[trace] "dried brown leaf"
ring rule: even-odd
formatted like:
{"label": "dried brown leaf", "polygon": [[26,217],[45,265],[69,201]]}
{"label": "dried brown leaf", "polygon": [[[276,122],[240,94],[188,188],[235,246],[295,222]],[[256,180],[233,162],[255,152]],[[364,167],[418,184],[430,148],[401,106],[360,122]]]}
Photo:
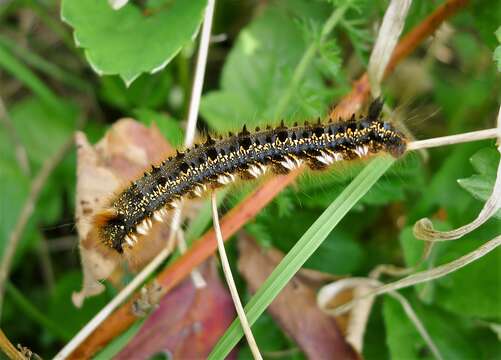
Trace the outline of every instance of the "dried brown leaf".
{"label": "dried brown leaf", "polygon": [[160,162],[168,153],[174,151],[165,140],[155,125],[149,128],[131,119],[124,119],[115,123],[100,141],[94,147],[89,143],[84,133],[78,132],[76,136],[77,154],[77,185],[76,222],[80,240],[79,246],[84,277],[82,290],[73,295],[73,303],[80,307],[86,297],[98,294],[105,289],[99,280],[108,279],[113,275],[116,283],[121,277],[121,267],[117,266],[124,260],[131,270],[138,270],[153,258],[165,243],[169,231],[167,225],[155,226],[147,237],[131,250],[125,252],[123,258],[114,251],[104,246],[92,230],[92,220],[95,213],[105,205],[110,196],[125,186],[142,172],[149,164]]}
{"label": "dried brown leaf", "polygon": [[[317,359],[330,359],[334,358],[355,359],[360,358],[342,336],[335,319],[320,311],[316,303],[316,290],[306,284],[300,275],[295,275],[270,305],[269,312],[285,332],[294,339],[308,358]],[[262,249],[249,236],[242,236],[239,240],[239,251],[240,255],[238,265],[240,271],[247,282],[251,291],[255,292],[263,283],[283,257],[282,253],[274,249]]]}
{"label": "dried brown leaf", "polygon": [[208,355],[217,341],[224,333],[235,317],[234,307],[230,295],[219,278],[218,271],[213,259],[200,268],[208,286],[201,289],[196,288],[191,280],[187,279],[162,299],[157,309],[147,319],[139,332],[117,356],[116,359],[147,359],[156,353],[163,352],[170,354],[170,358],[177,359],[205,359]]}

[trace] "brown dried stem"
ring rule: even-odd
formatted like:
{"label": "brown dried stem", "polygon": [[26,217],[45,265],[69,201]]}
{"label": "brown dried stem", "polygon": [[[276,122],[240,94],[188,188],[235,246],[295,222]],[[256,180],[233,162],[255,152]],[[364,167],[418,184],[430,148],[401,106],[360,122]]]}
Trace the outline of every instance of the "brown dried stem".
{"label": "brown dried stem", "polygon": [[0,348],[5,355],[10,359],[15,360],[26,360],[26,359],[16,348],[10,341],[2,330],[0,328]]}
{"label": "brown dried stem", "polygon": [[[259,187],[222,218],[221,229],[224,235],[224,240],[228,239],[257,214],[277,195],[297,178],[301,172],[296,171],[284,176],[274,177]],[[217,247],[215,234],[213,228],[195,242],[189,250],[169,266],[160,272],[156,279],[162,285],[164,294],[180,283],[184,278],[190,274],[191,270],[213,254]],[[467,4],[468,0],[448,0],[407,35],[398,44],[386,70],[385,76],[389,75],[398,63],[419,46],[422,41],[436,30],[444,20],[450,17]],[[125,303],[113,313],[83,342],[68,357],[73,359],[90,357],[114,338],[119,335],[135,322],[136,318],[132,312],[133,298]],[[367,73],[354,83],[351,93],[345,96],[330,114],[333,118],[349,116],[358,110],[370,95],[370,88]]]}

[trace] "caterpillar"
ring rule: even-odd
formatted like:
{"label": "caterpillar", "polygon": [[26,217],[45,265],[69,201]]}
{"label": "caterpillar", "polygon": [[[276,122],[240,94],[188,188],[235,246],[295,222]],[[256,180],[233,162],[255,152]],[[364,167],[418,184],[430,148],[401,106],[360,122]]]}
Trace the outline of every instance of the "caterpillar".
{"label": "caterpillar", "polygon": [[313,170],[322,170],[339,161],[363,158],[385,151],[395,157],[399,157],[406,151],[406,138],[388,122],[381,119],[382,101],[377,99],[370,106],[367,115],[356,120],[354,116],[347,120],[329,121],[323,124],[320,120],[313,124],[306,122],[302,125],[295,124],[291,127],[286,127],[283,122],[277,127],[268,127],[263,130],[258,128],[253,132],[249,132],[245,126],[237,135],[230,133],[227,137],[216,140],[208,136],[205,142],[194,146],[152,167],[120,192],[111,197],[106,207],[96,215],[93,221],[99,238],[106,245],[122,254],[125,247],[132,248],[141,236],[147,235],[155,222],[165,222],[169,211],[178,206],[183,197],[191,198],[200,197],[208,190],[233,183],[237,178],[246,179],[256,179],[268,171],[278,174],[287,173],[304,164]]}

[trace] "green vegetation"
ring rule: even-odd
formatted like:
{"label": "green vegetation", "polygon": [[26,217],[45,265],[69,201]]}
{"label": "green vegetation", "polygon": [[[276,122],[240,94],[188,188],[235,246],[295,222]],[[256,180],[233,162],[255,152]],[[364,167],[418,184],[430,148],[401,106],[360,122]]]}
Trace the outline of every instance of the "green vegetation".
{"label": "green vegetation", "polygon": [[[206,1],[155,0],[135,1],[116,12],[104,0],[13,0],[0,3],[0,108],[0,259],[4,254],[31,190],[32,180],[79,128],[95,144],[119,118],[130,117],[149,127],[155,125],[175,149],[182,146],[196,58],[197,41]],[[458,240],[436,244],[428,258],[420,262],[425,243],[415,238],[411,229],[417,220],[428,216],[439,229],[455,229],[475,219],[492,191],[500,158],[493,139],[411,153],[396,161],[384,156],[367,163],[344,164],[321,174],[307,173],[279,195],[243,228],[263,249],[276,248],[287,256],[254,296],[238,269],[240,233],[226,244],[237,284],[261,352],[285,359],[301,359],[306,357],[279,320],[263,312],[301,267],[331,275],[366,277],[377,265],[387,264],[424,270],[452,261],[501,234],[501,211],[478,229]],[[364,72],[388,1],[351,0],[307,0],[241,1],[221,0],[217,2],[212,34],[223,41],[211,42],[198,125],[199,133],[221,133],[277,123],[282,119],[287,124],[326,116],[332,106],[351,90],[352,82]],[[70,294],[81,289],[82,277],[74,210],[76,195],[76,152],[72,148],[47,179],[17,245],[3,299],[0,327],[14,344],[20,343],[45,358],[53,357],[133,276],[125,265],[119,281],[104,281],[107,291],[85,300],[82,309],[74,308]],[[501,10],[497,0],[468,5],[446,23],[432,40],[424,43],[381,84],[387,106],[395,110],[392,117],[406,126],[417,140],[495,127],[501,96]],[[445,359],[500,358],[499,331],[501,320],[501,249],[497,249],[474,263],[446,277],[400,291],[411,304]],[[427,359],[433,356],[397,301],[384,295],[376,299],[364,337],[363,357],[367,359]],[[224,334],[211,356],[219,359],[239,343],[238,359],[247,359],[251,355],[237,322]],[[101,352],[97,358],[109,358],[124,348],[144,324],[142,318]],[[415,1],[407,18],[404,33],[423,21],[438,5],[434,2]],[[252,182],[219,195],[221,214],[239,203],[257,184]],[[210,228],[210,211],[206,205],[187,227],[186,238],[190,243]],[[379,280],[389,282],[397,279],[386,275]]]}

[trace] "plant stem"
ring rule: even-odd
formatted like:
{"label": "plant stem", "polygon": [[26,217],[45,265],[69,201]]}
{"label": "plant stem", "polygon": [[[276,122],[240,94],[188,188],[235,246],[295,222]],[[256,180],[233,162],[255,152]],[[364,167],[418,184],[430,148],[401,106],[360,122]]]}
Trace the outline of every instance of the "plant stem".
{"label": "plant stem", "polygon": [[211,195],[211,199],[213,219],[213,223],[216,236],[217,244],[223,270],[230,292],[236,310],[244,333],[254,358],[255,359],[263,359],[259,351],[257,344],[253,335],[242,305],[239,296],[232,274],[228,259],[225,251],[224,242],[219,222],[217,206],[216,192],[214,190]]}
{"label": "plant stem", "polygon": [[409,151],[443,146],[448,145],[482,140],[494,138],[501,136],[501,130],[496,128],[492,128],[490,129],[482,130],[447,136],[434,138],[430,139],[415,141],[408,144],[407,150]]}
{"label": "plant stem", "polygon": [[25,358],[16,348],[10,341],[2,330],[0,328],[0,350],[1,348],[3,352],[9,359],[16,360],[25,360]]}
{"label": "plant stem", "polygon": [[324,24],[321,33],[320,39],[314,42],[308,47],[295,69],[290,83],[286,90],[282,95],[278,102],[274,115],[274,119],[279,119],[288,105],[293,95],[296,91],[316,53],[327,37],[338,23],[350,5],[350,1],[346,1],[346,3],[336,9]]}
{"label": "plant stem", "polygon": [[481,258],[501,245],[501,235],[484,244],[475,250],[455,260],[431,269],[413,274],[399,280],[380,286],[362,297],[355,298],[345,304],[333,309],[330,313],[335,316],[342,314],[351,309],[360,300],[369,296],[376,296],[401,289],[437,279],[456,271],[469,264]]}

